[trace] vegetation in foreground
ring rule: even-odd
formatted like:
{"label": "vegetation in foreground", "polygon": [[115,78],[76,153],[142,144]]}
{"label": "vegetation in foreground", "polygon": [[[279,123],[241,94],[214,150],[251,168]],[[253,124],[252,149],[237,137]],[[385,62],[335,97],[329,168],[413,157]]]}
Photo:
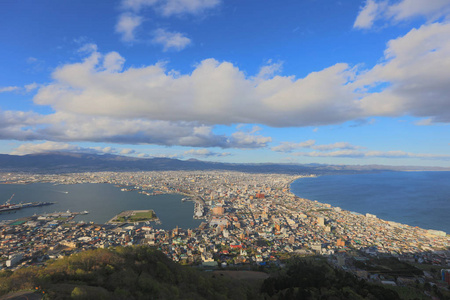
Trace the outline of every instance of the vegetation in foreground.
{"label": "vegetation in foreground", "polygon": [[294,258],[289,261],[286,267],[277,271],[265,280],[244,280],[226,276],[218,276],[216,272],[202,272],[192,267],[185,267],[171,261],[161,252],[149,247],[140,246],[138,247],[120,247],[108,249],[99,249],[86,251],[61,259],[50,262],[45,266],[22,268],[14,272],[4,271],[0,272],[0,296],[14,291],[25,290],[34,290],[46,299],[274,299],[411,299],[396,290],[369,283],[341,270],[333,269],[323,258]]}

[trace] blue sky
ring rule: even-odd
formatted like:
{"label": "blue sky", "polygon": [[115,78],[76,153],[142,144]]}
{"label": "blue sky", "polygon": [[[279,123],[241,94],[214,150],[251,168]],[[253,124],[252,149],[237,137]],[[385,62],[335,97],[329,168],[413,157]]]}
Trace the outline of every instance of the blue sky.
{"label": "blue sky", "polygon": [[20,1],[7,0],[0,2],[0,153],[21,155],[47,151],[106,153],[144,157],[168,157],[229,162],[257,162],[450,166],[450,2],[446,0],[345,0],[231,1],[215,0]]}

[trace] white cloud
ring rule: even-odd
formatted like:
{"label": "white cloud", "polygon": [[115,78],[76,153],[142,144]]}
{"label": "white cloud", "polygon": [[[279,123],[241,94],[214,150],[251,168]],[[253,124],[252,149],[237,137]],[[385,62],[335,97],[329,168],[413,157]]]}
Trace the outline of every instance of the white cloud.
{"label": "white cloud", "polygon": [[122,8],[125,10],[131,10],[135,12],[139,12],[148,7],[152,7],[163,15],[167,17],[174,15],[191,14],[198,14],[210,9],[217,7],[221,2],[221,0],[122,0]]}
{"label": "white cloud", "polygon": [[208,9],[211,9],[218,6],[222,2],[219,0],[168,0],[160,2],[160,10],[164,16],[168,16],[186,14],[198,14],[203,12]]}
{"label": "white cloud", "polygon": [[190,74],[180,74],[172,70],[168,71],[160,64],[128,69],[111,73],[105,71],[104,55],[94,52],[82,62],[62,66],[53,73],[54,82],[46,86],[40,88],[34,99],[36,104],[49,105],[57,111],[88,115],[97,115],[121,118],[135,118],[155,120],[197,122],[210,125],[215,124],[251,123],[275,126],[300,126],[338,123],[358,117],[362,114],[355,96],[348,82],[355,75],[355,71],[345,64],[338,64],[317,72],[313,72],[304,78],[296,79],[292,76],[277,76],[264,80],[254,77],[246,77],[244,72],[228,62],[219,62],[214,59],[207,59],[200,62]]}
{"label": "white cloud", "polygon": [[40,86],[36,83],[32,83],[24,86],[26,92],[30,92],[38,88]]}
{"label": "white cloud", "polygon": [[[140,144],[177,145],[193,147],[250,148],[267,146],[271,138],[257,134],[259,127],[247,132],[238,127],[238,131],[228,136],[213,133],[214,125],[258,124],[276,127],[301,126],[314,126],[339,123],[351,120],[362,120],[376,116],[393,116],[410,115],[426,119],[430,122],[450,122],[450,23],[434,23],[412,30],[407,34],[388,43],[383,60],[372,69],[364,70],[353,68],[346,64],[340,63],[300,78],[278,75],[265,77],[250,76],[231,63],[206,59],[197,64],[190,73],[182,74],[159,63],[152,65],[124,69],[124,58],[115,52],[101,54],[93,44],[84,47],[85,59],[79,62],[62,65],[52,73],[53,82],[39,86],[33,100],[35,104],[48,106],[55,112],[48,116],[22,112],[0,112],[0,138],[21,140],[90,141]],[[273,74],[270,70],[262,74]],[[289,151],[289,144],[284,146]]]}
{"label": "white cloud", "polygon": [[156,4],[159,0],[122,0],[122,8],[125,9],[129,9],[133,10],[137,12],[146,7],[150,7]]}
{"label": "white cloud", "polygon": [[279,62],[275,63],[270,60],[267,63],[267,65],[262,66],[257,76],[257,78],[260,78],[264,80],[272,78],[273,76],[281,71],[283,63],[281,62]]}
{"label": "white cloud", "polygon": [[120,154],[124,155],[135,154],[136,152],[136,151],[132,149],[126,148],[127,149],[122,149],[120,152]]}
{"label": "white cloud", "polygon": [[237,132],[232,133],[231,137],[228,141],[232,146],[234,148],[248,149],[253,148],[262,148],[266,147],[268,143],[272,141],[272,137],[265,137],[261,135],[255,134],[261,130],[258,126],[253,126],[252,130],[247,132],[242,130],[238,130]]}
{"label": "white cloud", "polygon": [[17,155],[22,155],[38,153],[63,152],[81,153],[96,154],[108,154],[131,155],[135,156],[142,157],[142,153],[140,153],[132,149],[127,148],[123,149],[118,149],[114,147],[106,146],[108,147],[83,147],[69,143],[48,141],[41,143],[26,143],[22,144],[13,150],[10,154]]}
{"label": "white cloud", "polygon": [[354,23],[353,27],[356,28],[362,28],[366,29],[372,27],[375,20],[375,19],[380,17],[379,15],[381,14],[387,3],[385,1],[367,0],[365,5],[360,11]]}
{"label": "white cloud", "polygon": [[437,19],[443,16],[448,16],[450,13],[450,2],[447,0],[402,0],[388,7],[387,15],[392,18],[396,21],[400,21],[417,16],[423,16],[432,21]]}
{"label": "white cloud", "polygon": [[61,152],[87,153],[98,154],[110,154],[117,153],[117,149],[110,147],[89,147],[87,148],[67,143],[48,141],[41,143],[26,143],[21,145],[12,151],[11,154],[16,155],[22,155],[38,153]]}
{"label": "white cloud", "polygon": [[[248,132],[237,131],[229,136],[215,134],[210,126],[201,125],[195,122],[174,122],[153,120],[131,119],[117,119],[106,116],[88,116],[62,112],[58,112],[48,115],[40,115],[32,113],[5,111],[0,111],[0,139],[27,140],[48,140],[58,142],[70,142],[74,141],[115,143],[122,144],[153,144],[167,146],[208,147],[233,148],[257,148],[266,147],[271,138],[256,134],[256,131]],[[123,150],[122,154],[131,154],[130,150]]]}
{"label": "white cloud", "polygon": [[283,142],[279,145],[271,148],[271,150],[278,152],[291,152],[294,150],[302,148],[310,148],[315,144],[315,140],[309,140],[307,141],[298,143],[288,142]]}
{"label": "white cloud", "polygon": [[450,122],[450,64],[450,23],[434,23],[412,30],[405,36],[389,41],[385,54],[384,61],[365,73],[361,74],[353,84],[369,88],[380,87],[381,91],[366,94],[360,101],[361,108],[367,116],[395,116],[408,114],[418,117],[428,118],[433,122]]}
{"label": "white cloud", "polygon": [[20,88],[16,86],[9,86],[5,87],[0,87],[0,93],[9,92],[11,92],[19,90]]}
{"label": "white cloud", "polygon": [[[314,126],[340,123],[351,120],[359,120],[375,116],[397,116],[406,114],[433,119],[434,122],[450,122],[450,108],[448,96],[450,92],[450,37],[450,24],[435,23],[414,29],[404,36],[389,42],[382,62],[368,70],[358,70],[342,63],[309,74],[303,78],[277,75],[266,79],[256,76],[248,76],[232,63],[206,59],[197,64],[190,74],[182,74],[173,70],[167,70],[162,63],[123,70],[124,59],[116,52],[103,55],[95,50],[82,62],[63,65],[52,73],[54,82],[40,88],[34,99],[35,104],[51,106],[55,111],[84,115],[131,119],[152,120],[175,122],[195,122],[209,126],[219,124],[262,124],[275,127],[296,126]],[[378,92],[370,92],[374,87]]]}
{"label": "white cloud", "polygon": [[207,149],[190,149],[192,150],[185,151],[183,154],[186,156],[208,157],[220,157],[229,156],[232,154],[228,152],[224,152],[218,153],[220,152],[214,152]]}
{"label": "white cloud", "polygon": [[75,145],[64,143],[54,142],[48,141],[43,143],[38,144],[30,143],[26,143],[21,145],[12,151],[11,154],[16,155],[21,155],[37,153],[56,152],[64,151],[65,152],[78,152],[82,149],[80,147]]}
{"label": "white cloud", "polygon": [[[153,8],[159,14],[165,17],[177,15],[187,15],[185,14],[197,15],[203,13],[208,10],[217,7],[221,2],[221,0],[122,0],[121,5],[122,12],[116,25],[116,31],[122,35],[122,40],[126,42],[132,42],[136,40],[136,30],[142,25],[144,18],[141,16],[146,8]],[[182,34],[175,32],[168,32],[161,29],[156,30],[153,42],[164,45],[164,51],[171,49],[179,51],[191,43],[191,40]]]}
{"label": "white cloud", "polygon": [[337,142],[332,144],[319,145],[315,145],[310,148],[312,148],[316,150],[323,151],[330,151],[336,149],[359,149],[363,147],[353,145],[347,142]]}
{"label": "white cloud", "polygon": [[309,152],[301,152],[291,153],[295,156],[316,157],[336,157],[359,158],[415,158],[429,160],[437,160],[435,159],[444,160],[450,160],[450,155],[418,153],[414,153],[402,151],[370,151],[348,150],[338,150],[340,151],[324,152],[319,152],[315,151]]}
{"label": "white cloud", "polygon": [[38,84],[34,83],[26,85],[24,87],[14,86],[0,87],[0,93],[15,92],[25,92],[27,93],[32,91],[38,88],[39,86]]}
{"label": "white cloud", "polygon": [[122,70],[125,59],[116,52],[111,52],[104,56],[103,66],[107,71],[112,72],[118,72]]}
{"label": "white cloud", "polygon": [[424,17],[429,21],[434,21],[442,17],[448,18],[450,15],[450,2],[447,0],[402,0],[398,1],[386,0],[367,0],[364,7],[360,11],[354,23],[354,28],[367,29],[372,28],[375,22],[379,21],[384,23],[389,22],[395,23],[419,16]]}
{"label": "white cloud", "polygon": [[119,19],[115,29],[117,33],[121,34],[121,37],[124,42],[131,42],[135,41],[135,32],[137,28],[141,25],[143,20],[142,17],[135,15],[131,13],[124,13],[119,16]]}
{"label": "white cloud", "polygon": [[153,43],[158,44],[163,46],[163,51],[167,51],[171,50],[180,51],[186,47],[191,43],[191,40],[185,36],[181,33],[175,32],[170,32],[163,29],[157,29],[154,33]]}
{"label": "white cloud", "polygon": [[271,148],[271,150],[278,152],[291,152],[294,150],[303,148],[312,149],[320,151],[329,151],[337,149],[359,149],[363,147],[353,145],[347,142],[338,142],[331,144],[316,145],[316,140],[308,140],[303,142],[298,143],[288,142],[283,142],[279,145]]}

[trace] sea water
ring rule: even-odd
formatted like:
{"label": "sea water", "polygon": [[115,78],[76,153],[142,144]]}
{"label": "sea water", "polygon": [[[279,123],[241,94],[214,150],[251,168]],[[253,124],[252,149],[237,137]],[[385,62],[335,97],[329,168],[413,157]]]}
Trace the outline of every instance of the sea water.
{"label": "sea water", "polygon": [[30,202],[55,202],[51,205],[21,209],[13,213],[0,213],[0,220],[11,220],[38,214],[67,211],[76,212],[88,211],[89,214],[77,216],[74,220],[79,221],[92,222],[100,224],[105,223],[119,213],[126,210],[154,210],[162,225],[150,224],[155,228],[170,230],[177,226],[185,229],[198,227],[202,221],[193,219],[194,211],[194,202],[188,201],[184,202],[180,201],[184,196],[177,194],[166,194],[151,196],[141,194],[136,191],[124,192],[119,188],[110,184],[89,184],[55,185],[48,183],[37,183],[28,185],[12,184],[0,184],[0,204],[4,203],[14,194],[11,203]]}
{"label": "sea water", "polygon": [[450,234],[450,172],[382,172],[380,173],[344,175],[329,175],[312,178],[301,178],[292,183],[291,191],[299,197],[314,200],[347,210],[363,214],[368,213],[376,215],[380,219],[397,222],[426,229],[442,230]]}

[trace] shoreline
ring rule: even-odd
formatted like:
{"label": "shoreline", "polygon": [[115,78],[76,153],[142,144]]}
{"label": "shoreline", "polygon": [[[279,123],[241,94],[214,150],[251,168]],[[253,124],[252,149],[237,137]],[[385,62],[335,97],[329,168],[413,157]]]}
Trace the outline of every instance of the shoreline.
{"label": "shoreline", "polygon": [[[358,214],[363,216],[372,215],[372,213],[366,211],[364,212],[360,212],[347,209],[325,202],[317,200],[312,200],[301,196],[296,194],[292,190],[292,184],[300,179],[309,178],[318,178],[323,176],[318,175],[314,176],[301,176],[293,180],[289,184],[289,193],[298,198],[312,202],[319,203],[325,205],[330,206],[330,209],[335,209],[337,208],[349,213],[354,214]],[[388,220],[383,218],[378,217],[378,214],[376,214],[375,217],[384,222],[401,224],[399,225],[410,227],[411,229],[416,228],[426,231],[438,231],[445,232],[447,236],[450,236],[450,231],[441,228],[439,229],[430,228],[428,229],[421,227],[417,225],[413,225],[402,223],[403,221]],[[390,173],[413,172],[435,172],[433,171],[417,171],[386,171]],[[353,175],[355,174],[346,174],[336,175],[334,174],[330,176]]]}

